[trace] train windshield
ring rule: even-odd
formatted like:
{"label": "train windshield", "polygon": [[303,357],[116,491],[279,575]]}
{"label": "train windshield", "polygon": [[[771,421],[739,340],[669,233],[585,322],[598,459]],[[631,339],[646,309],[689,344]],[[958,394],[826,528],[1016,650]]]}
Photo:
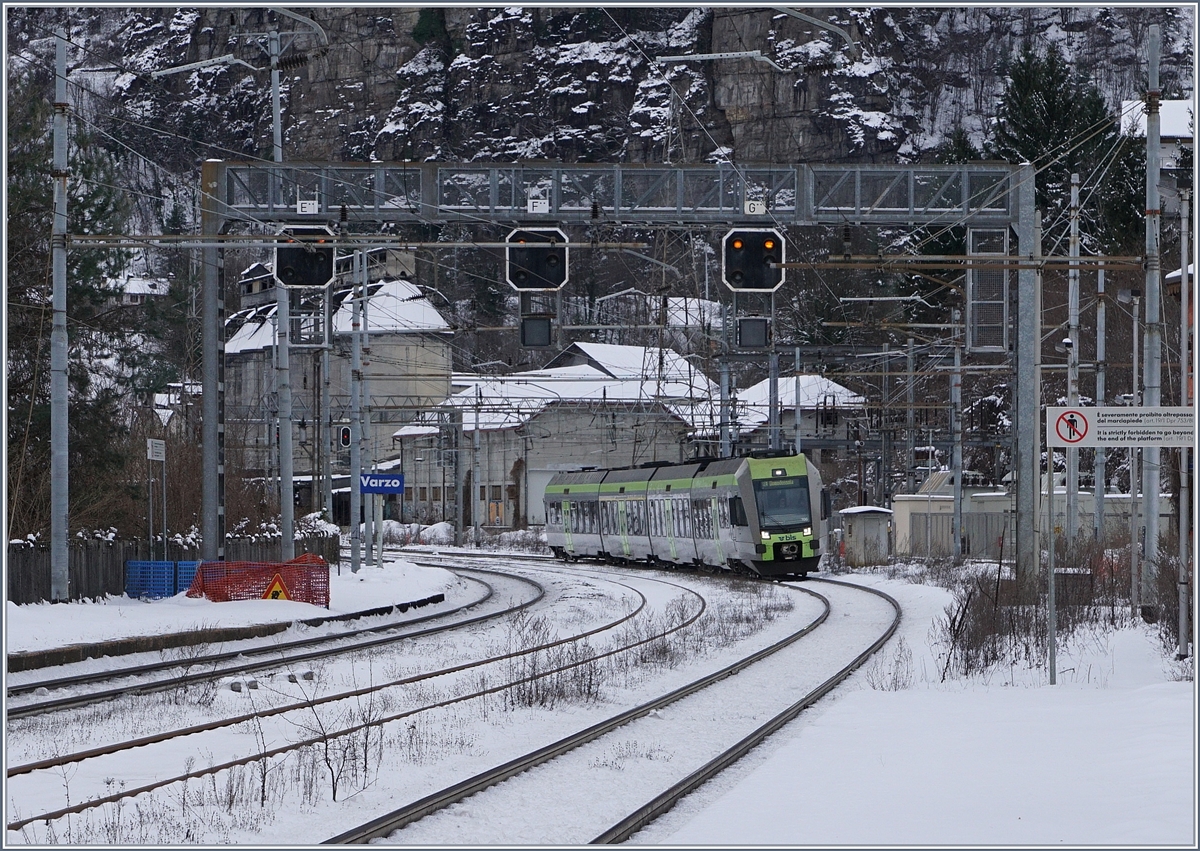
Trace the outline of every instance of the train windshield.
{"label": "train windshield", "polygon": [[812,518],[806,477],[792,477],[784,479],[758,480],[754,482],[754,488],[761,527],[766,530],[791,530],[795,527],[811,526]]}

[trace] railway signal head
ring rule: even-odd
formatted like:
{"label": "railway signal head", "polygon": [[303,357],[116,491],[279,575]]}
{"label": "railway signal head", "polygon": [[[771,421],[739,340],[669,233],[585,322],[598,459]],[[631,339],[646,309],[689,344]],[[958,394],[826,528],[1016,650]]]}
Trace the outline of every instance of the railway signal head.
{"label": "railway signal head", "polygon": [[722,256],[722,280],[731,290],[740,291],[774,292],[782,285],[784,278],[784,269],[771,265],[785,262],[784,242],[779,232],[773,229],[733,229],[724,236]]}
{"label": "railway signal head", "polygon": [[343,448],[347,448],[351,446],[351,440],[352,434],[350,426],[342,426],[339,430],[339,445]]}
{"label": "railway signal head", "polygon": [[544,229],[516,229],[508,235],[506,250],[505,274],[508,284],[520,291],[557,291],[565,285],[569,277],[568,236],[559,228]]}
{"label": "railway signal head", "polygon": [[285,229],[283,236],[302,237],[277,244],[275,251],[274,276],[279,285],[288,288],[317,288],[326,286],[333,280],[335,252],[331,233],[324,227],[300,228],[296,227]]}

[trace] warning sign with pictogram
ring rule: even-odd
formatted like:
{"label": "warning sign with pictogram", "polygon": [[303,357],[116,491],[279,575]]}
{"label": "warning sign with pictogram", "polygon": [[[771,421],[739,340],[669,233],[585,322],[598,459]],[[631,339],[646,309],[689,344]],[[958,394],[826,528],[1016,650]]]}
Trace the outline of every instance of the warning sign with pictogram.
{"label": "warning sign with pictogram", "polygon": [[1080,409],[1067,409],[1059,414],[1054,422],[1054,435],[1058,440],[1051,438],[1048,442],[1052,445],[1078,445],[1086,437],[1090,427],[1088,418]]}
{"label": "warning sign with pictogram", "polygon": [[276,573],[273,579],[262,596],[263,599],[276,599],[289,600],[290,596],[280,574]]}

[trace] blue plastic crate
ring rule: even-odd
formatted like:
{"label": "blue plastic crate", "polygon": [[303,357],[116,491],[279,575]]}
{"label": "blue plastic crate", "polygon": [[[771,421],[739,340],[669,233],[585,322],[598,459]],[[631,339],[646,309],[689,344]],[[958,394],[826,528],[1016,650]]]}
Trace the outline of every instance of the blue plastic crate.
{"label": "blue plastic crate", "polygon": [[180,561],[176,563],[176,570],[175,593],[186,591],[190,586],[193,581],[200,562],[198,561]]}
{"label": "blue plastic crate", "polygon": [[175,595],[176,562],[170,561],[127,561],[126,566],[126,593],[131,597],[161,598]]}

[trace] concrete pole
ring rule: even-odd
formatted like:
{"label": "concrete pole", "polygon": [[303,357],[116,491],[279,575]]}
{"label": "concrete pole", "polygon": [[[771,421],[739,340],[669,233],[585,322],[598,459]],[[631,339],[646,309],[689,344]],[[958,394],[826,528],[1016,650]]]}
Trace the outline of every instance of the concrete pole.
{"label": "concrete pole", "polygon": [[[365,249],[361,256],[361,264],[359,270],[362,298],[361,304],[360,349],[362,356],[360,382],[359,386],[362,430],[361,441],[365,451],[365,457],[360,456],[362,470],[375,472],[374,433],[372,421],[372,402],[370,390],[370,381],[366,373],[370,364],[369,303],[370,281],[368,255]],[[367,566],[372,567],[376,565],[374,551],[374,517],[375,505],[378,495],[367,493],[364,508],[364,535],[363,539]]]}
{"label": "concrete pole", "polygon": [[[1147,120],[1146,135],[1147,151],[1146,200],[1146,268],[1145,283],[1146,313],[1143,374],[1144,405],[1149,408],[1161,405],[1161,344],[1162,338],[1159,236],[1161,214],[1158,185],[1160,168],[1159,61],[1159,25],[1150,25],[1148,49],[1148,89],[1146,98]],[[1160,448],[1148,445],[1143,451],[1143,491],[1145,502],[1145,536],[1142,587],[1142,615],[1149,623],[1154,620],[1155,591],[1158,560],[1160,471]]]}
{"label": "concrete pole", "polygon": [[327,521],[333,521],[332,472],[332,458],[335,448],[333,417],[331,402],[331,372],[330,353],[333,342],[332,319],[332,299],[334,283],[326,288],[323,299],[324,345],[321,352],[321,368],[322,372],[321,393],[321,409],[323,413],[323,421],[319,426],[325,450],[322,456],[321,467],[323,494],[323,504]]}
{"label": "concrete pole", "polygon": [[916,438],[915,423],[915,411],[914,338],[909,337],[907,341],[907,404],[906,419],[907,441],[907,489],[908,493],[914,493],[916,488],[915,451]]}
{"label": "concrete pole", "polygon": [[[1131,593],[1132,613],[1136,617],[1139,611],[1141,595],[1140,570],[1140,558],[1141,552],[1139,506],[1138,492],[1140,484],[1140,453],[1138,447],[1131,445],[1129,449],[1130,474],[1131,583]],[[1139,385],[1139,352],[1138,345],[1140,295],[1132,296],[1133,306],[1132,360],[1132,384],[1133,407],[1140,407],[1142,403]]]}
{"label": "concrete pole", "polygon": [[294,558],[294,488],[293,479],[292,400],[290,381],[290,346],[288,336],[290,321],[289,289],[277,284],[277,380],[279,447],[279,477],[280,523],[282,539],[281,559],[285,561]]}
{"label": "concrete pole", "polygon": [[[216,246],[203,248],[202,388],[202,559],[207,561],[224,560],[224,539],[225,529],[223,479],[223,355],[224,331],[223,327],[222,252]],[[220,163],[209,160],[202,165],[201,222],[204,236],[217,236],[223,227],[221,210],[223,197]]]}
{"label": "concrete pole", "polygon": [[[1026,591],[1032,589],[1039,573],[1039,549],[1036,534],[1040,468],[1040,439],[1039,435],[1040,387],[1038,370],[1041,334],[1041,317],[1038,272],[1028,263],[1018,271],[1018,307],[1016,413],[1016,551],[1018,583]],[[1039,212],[1035,210],[1035,173],[1032,164],[1023,164],[1018,173],[1018,254],[1030,262],[1041,254],[1035,242]]]}
{"label": "concrete pole", "polygon": [[[1071,174],[1069,255],[1071,259],[1068,286],[1068,337],[1071,343],[1067,351],[1067,386],[1068,406],[1079,406],[1079,270],[1078,265],[1079,247],[1079,174]],[[1067,480],[1066,485],[1066,534],[1069,545],[1074,543],[1078,533],[1079,449],[1069,446],[1066,450]]]}
{"label": "concrete pole", "polygon": [[[293,409],[290,374],[290,298],[288,289],[277,284],[277,392],[278,402],[280,522],[282,539],[281,559],[286,561],[294,558],[294,468],[292,424]],[[278,62],[280,50],[280,40],[278,31],[271,31],[268,36],[271,72],[273,121],[273,162],[282,163],[281,113]]]}
{"label": "concrete pole", "polygon": [[54,210],[52,226],[52,317],[51,340],[51,513],[50,534],[51,576],[51,602],[64,602],[70,600],[68,538],[69,516],[68,411],[68,341],[66,317],[67,303],[67,181],[68,175],[67,140],[66,33],[60,28],[56,33],[55,95],[53,122],[53,152]]}
{"label": "concrete pole", "polygon": [[778,384],[779,374],[779,357],[777,352],[773,350],[769,357],[769,378],[768,449],[777,451],[780,447],[780,413]]}
{"label": "concrete pole", "polygon": [[481,513],[483,509],[479,495],[480,487],[480,419],[482,398],[480,387],[477,383],[474,416],[473,446],[472,459],[472,491],[471,495],[473,510],[473,543],[475,548],[480,548],[481,528]]}
{"label": "concrete pole", "polygon": [[802,417],[800,401],[800,383],[801,361],[800,350],[798,346],[794,350],[795,355],[794,394],[794,450],[796,455],[802,454]]}
{"label": "concrete pole", "polygon": [[732,452],[730,430],[730,372],[728,360],[722,359],[720,367],[720,457],[729,458]]}
{"label": "concrete pole", "polygon": [[959,326],[961,322],[961,312],[954,309],[952,321],[954,326],[954,369],[951,375],[951,400],[952,436],[953,440],[951,468],[953,477],[953,486],[952,551],[955,563],[962,562],[962,530],[963,518],[962,499],[963,495],[962,414],[962,349],[959,334]]}
{"label": "concrete pole", "polygon": [[[1096,343],[1096,376],[1095,405],[1102,406],[1106,405],[1106,343],[1105,339],[1106,327],[1105,271],[1102,261],[1097,274]],[[1094,451],[1094,471],[1095,489],[1093,534],[1097,543],[1102,543],[1104,536],[1104,518],[1105,510],[1107,449],[1098,445]]]}
{"label": "concrete pole", "polygon": [[[1191,482],[1191,450],[1186,447],[1180,449],[1180,474],[1179,525],[1178,541],[1179,545],[1178,605],[1179,612],[1177,657],[1180,661],[1189,655],[1190,552],[1189,548],[1191,533]],[[1192,403],[1189,380],[1191,312],[1189,269],[1190,252],[1189,237],[1189,211],[1190,189],[1180,188],[1181,271],[1180,390],[1181,405],[1188,406]]]}
{"label": "concrete pole", "polygon": [[355,285],[352,294],[351,350],[351,401],[350,488],[351,568],[354,573],[359,572],[361,555],[361,437],[362,433],[361,410],[362,357],[360,327],[361,293],[360,280],[360,268],[365,262],[364,252],[360,250],[354,253],[354,273]]}

